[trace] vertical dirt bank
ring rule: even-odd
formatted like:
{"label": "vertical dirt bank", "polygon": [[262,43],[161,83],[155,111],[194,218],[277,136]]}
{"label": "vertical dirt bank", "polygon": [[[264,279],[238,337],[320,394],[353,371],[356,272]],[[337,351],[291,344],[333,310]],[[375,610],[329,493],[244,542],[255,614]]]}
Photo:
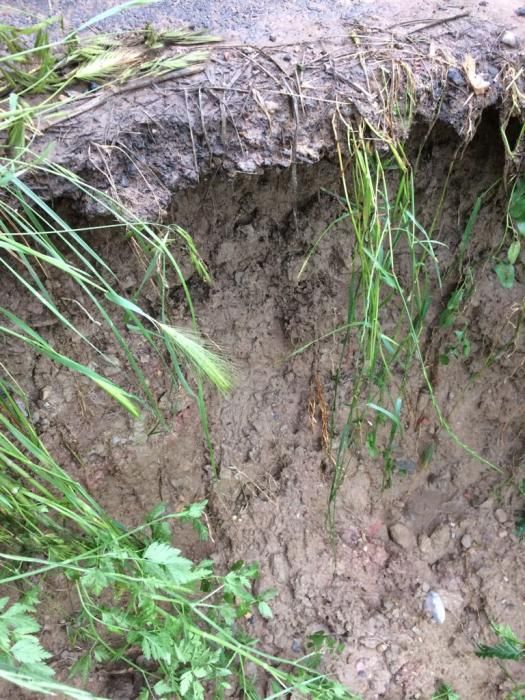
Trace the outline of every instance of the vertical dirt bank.
{"label": "vertical dirt bank", "polygon": [[[311,403],[318,385],[330,406],[340,343],[332,337],[296,358],[289,357],[293,350],[345,322],[349,254],[354,242],[347,226],[334,227],[321,243],[300,283],[296,276],[313,242],[341,210],[327,190],[339,191],[335,165],[328,162],[299,173],[300,206],[296,222],[287,200],[289,174],[268,172],[262,177],[212,183],[173,198],[173,218],[192,230],[213,271],[216,284],[197,303],[202,324],[233,355],[239,367],[239,388],[213,408],[213,429],[220,461],[220,480],[208,483],[216,538],[224,562],[241,558],[261,561],[262,585],[279,589],[273,622],[254,621],[255,632],[280,654],[301,654],[304,635],[321,628],[345,643],[345,651],[334,667],[341,678],[367,698],[429,698],[439,678],[451,683],[462,697],[504,698],[505,677],[473,654],[475,643],[486,636],[490,620],[508,623],[523,635],[523,548],[513,531],[518,500],[515,481],[523,474],[523,407],[520,399],[525,346],[515,327],[523,311],[523,280],[510,290],[501,288],[487,255],[501,240],[506,193],[501,188],[481,210],[469,259],[475,287],[462,315],[473,349],[468,359],[436,367],[434,378],[437,401],[460,439],[503,470],[498,476],[451,441],[439,427],[428,398],[421,400],[422,378],[415,371],[403,419],[405,431],[395,446],[399,462],[414,465],[414,472],[396,475],[391,489],[382,492],[382,463],[369,457],[364,445],[353,453],[337,507],[337,549],[334,555],[325,525],[332,466],[322,446],[322,419],[312,422]],[[457,280],[453,264],[465,225],[478,195],[499,179],[505,162],[494,113],[487,113],[469,147],[454,165],[436,238],[445,245],[439,252],[445,285],[436,287],[425,350],[428,363],[434,365],[450,338],[436,320]],[[436,127],[425,147],[425,158],[416,178],[420,221],[430,226],[458,143],[446,127]],[[422,614],[423,597],[429,589],[439,590],[449,613],[443,627],[429,622]],[[344,366],[343,391],[358,370],[353,361],[355,346],[349,348]],[[421,466],[421,453],[430,441],[436,449],[430,466]],[[416,151],[426,128],[415,127],[407,144]],[[395,524],[404,526],[402,537],[392,542]]]}
{"label": "vertical dirt bank", "polygon": [[[465,699],[505,700],[514,682],[525,681],[525,671],[515,666],[512,681],[498,664],[476,657],[476,643],[490,639],[490,622],[508,624],[525,639],[525,553],[515,525],[525,506],[518,490],[525,477],[523,384],[525,371],[523,251],[516,263],[514,286],[504,289],[493,269],[504,256],[509,177],[520,171],[524,83],[520,66],[499,43],[499,32],[476,24],[472,32],[436,45],[431,35],[401,40],[392,33],[370,29],[354,36],[273,48],[225,46],[214,51],[205,74],[175,82],[104,91],[72,117],[42,125],[36,150],[54,145],[55,159],[145,218],[179,224],[191,233],[213,277],[211,286],[200,280],[175,244],[202,330],[236,367],[236,387],[227,397],[207,396],[214,461],[203,437],[197,408],[183,392],[170,392],[159,360],[140,336],[129,338],[168,422],[163,428],[147,412],[135,422],[91,384],[6,339],[3,351],[26,393],[39,434],[53,455],[116,519],[133,526],[160,500],[172,510],[207,497],[210,540],[204,544],[184,528],[175,529],[177,545],[193,558],[212,557],[223,570],[238,559],[261,562],[260,588],[277,588],[271,621],[253,615],[244,623],[270,654],[301,657],[309,635],[321,629],[343,644],[342,653],[327,660],[327,669],[367,700],[428,699],[443,680]],[[354,123],[367,118],[369,131],[404,143],[414,170],[415,217],[436,242],[440,273],[429,273],[429,310],[421,338],[422,360],[451,437],[437,416],[417,362],[409,373],[393,455],[392,485],[384,489],[384,463],[367,449],[364,418],[345,457],[346,475],[337,497],[333,532],[327,526],[327,510],[334,470],[326,439],[329,427],[340,440],[355,380],[361,368],[359,334],[352,334],[345,348],[336,330],[347,322],[351,262],[357,241],[347,219],[334,224],[345,210],[338,147],[346,154],[345,121]],[[89,302],[56,272],[47,281],[67,317],[110,359],[94,358],[11,280],[0,278],[2,305],[23,317],[57,348],[132,390],[129,367],[107,331],[89,316]],[[40,178],[37,190],[72,223],[86,228],[91,243],[117,274],[119,294],[133,296],[145,273],[138,251],[113,232],[97,207],[68,184]],[[59,676],[74,662],[65,639],[75,600],[63,614],[64,581],[49,585],[43,643],[52,650]],[[90,689],[111,698],[135,699],[140,687],[102,664],[92,676]],[[182,285],[168,278],[167,296],[173,321],[190,326]],[[427,592],[436,591],[445,603],[446,621],[437,625],[422,612]],[[440,321],[457,290],[466,289],[450,327]],[[394,328],[403,308],[395,302],[381,311],[385,329]],[[476,93],[463,66],[468,54],[486,87]],[[141,299],[152,318],[159,315],[158,295],[146,287]],[[397,272],[404,283],[411,276],[408,257],[401,248]],[[400,386],[401,366],[392,371],[392,387]],[[465,250],[465,232],[480,201]],[[400,176],[393,166],[386,173],[390,183]],[[319,243],[299,280],[299,274],[315,243]],[[259,677],[262,697],[269,693]]]}
{"label": "vertical dirt bank", "polygon": [[[334,543],[325,524],[333,465],[323,446],[323,406],[330,407],[341,342],[336,334],[291,359],[292,351],[340,326],[346,318],[350,257],[355,241],[346,221],[327,232],[299,282],[296,277],[314,241],[341,212],[339,167],[331,158],[296,170],[269,169],[259,175],[215,176],[173,196],[167,217],[191,232],[215,280],[209,287],[188,271],[188,282],[201,326],[236,364],[237,386],[227,398],[209,397],[210,422],[218,473],[214,479],[200,431],[198,412],[184,396],[166,396],[160,368],[152,367],[147,348],[136,348],[152,379],[152,390],[171,412],[168,431],[151,431],[151,421],[134,422],[82,380],[18,351],[18,375],[31,396],[40,433],[55,455],[115,517],[134,524],[160,499],[172,509],[207,496],[211,541],[203,545],[181,530],[179,544],[195,557],[212,556],[222,568],[239,559],[261,562],[260,588],[276,587],[272,621],[252,618],[247,625],[270,653],[294,657],[304,653],[306,636],[320,629],[344,643],[343,653],[331,659],[329,669],[364,698],[429,698],[440,680],[450,683],[463,698],[504,699],[510,682],[496,665],[474,656],[476,642],[488,639],[490,621],[508,624],[523,638],[524,547],[515,534],[515,519],[523,506],[516,486],[523,477],[523,389],[525,350],[520,328],[525,294],[520,272],[512,289],[503,289],[493,271],[493,256],[503,236],[507,195],[501,179],[506,164],[495,111],[488,110],[466,148],[447,125],[415,124],[406,145],[414,157],[425,140],[416,176],[417,217],[429,228],[441,201],[443,211],[433,235],[440,242],[441,288],[435,280],[423,349],[439,405],[459,439],[502,470],[497,474],[461,448],[441,429],[417,368],[412,372],[402,415],[403,428],[393,448],[399,469],[390,489],[383,489],[383,461],[371,458],[362,440],[353,446],[337,502]],[[459,281],[455,262],[464,229],[479,193],[495,186],[481,206],[468,256],[473,291],[460,311],[459,326],[468,328],[471,353],[443,365],[437,360],[451,341],[452,330],[440,327],[438,318]],[[90,239],[116,270],[122,287],[132,289],[140,277],[140,264],[103,231]],[[118,361],[110,378],[126,386],[127,369],[117,350],[73,303],[70,313],[86,334]],[[336,430],[342,426],[344,401],[357,371],[358,337],[353,336],[342,363],[340,410],[333,415]],[[438,626],[423,615],[423,600],[430,589],[439,592],[446,606],[446,623]],[[55,325],[43,329],[56,345],[87,359]],[[175,318],[187,323],[180,286],[173,285],[169,296]],[[23,299],[3,281],[4,299],[23,310]],[[103,669],[97,678],[102,692],[115,692]],[[432,462],[423,465],[422,454],[430,443],[434,449]],[[39,324],[39,310],[28,307],[27,319]],[[67,301],[68,291],[55,280],[54,291]],[[118,697],[135,698],[132,684]],[[51,633],[47,644],[60,644]]]}

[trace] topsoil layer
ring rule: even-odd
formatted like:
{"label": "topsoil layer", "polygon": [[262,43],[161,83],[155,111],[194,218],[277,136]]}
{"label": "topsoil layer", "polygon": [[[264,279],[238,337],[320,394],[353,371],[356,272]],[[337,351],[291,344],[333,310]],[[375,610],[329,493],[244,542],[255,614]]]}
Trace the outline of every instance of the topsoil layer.
{"label": "topsoil layer", "polygon": [[[481,208],[469,254],[474,289],[458,320],[472,342],[470,356],[440,366],[437,359],[451,341],[451,329],[440,329],[436,319],[459,279],[453,263],[465,225],[478,195],[521,164],[509,160],[498,131],[503,123],[512,142],[520,124],[519,58],[499,41],[499,28],[471,22],[459,40],[442,25],[416,37],[361,27],[352,39],[335,38],[276,47],[218,47],[204,75],[98,97],[73,119],[45,129],[41,145],[55,141],[56,158],[144,215],[178,223],[190,231],[215,277],[210,288],[187,272],[202,330],[221,345],[238,366],[239,384],[225,400],[210,394],[209,409],[220,478],[213,479],[195,408],[181,394],[170,408],[175,413],[168,432],[149,436],[149,418],[132,423],[116,406],[77,377],[6,342],[10,367],[30,395],[41,437],[55,456],[115,516],[127,524],[140,522],[145,512],[162,499],[172,509],[207,496],[211,541],[204,545],[182,531],[179,541],[193,557],[212,556],[221,569],[239,558],[261,562],[261,586],[278,588],[272,621],[253,618],[253,632],[270,653],[300,657],[306,635],[323,628],[345,644],[343,654],[328,661],[330,670],[366,699],[429,698],[441,679],[466,699],[504,699],[512,683],[497,664],[475,657],[475,642],[490,640],[490,621],[508,624],[525,639],[525,554],[513,528],[521,506],[515,486],[523,476],[523,388],[525,353],[521,324],[525,285],[520,273],[512,289],[503,289],[492,269],[491,255],[503,237],[507,194],[502,181]],[[424,352],[440,407],[459,439],[502,470],[498,475],[453,442],[440,427],[417,372],[413,373],[403,415],[403,435],[395,445],[397,462],[415,467],[395,475],[391,489],[383,490],[383,465],[358,444],[352,451],[336,509],[336,551],[325,526],[332,467],[321,442],[322,418],[311,406],[322,397],[330,406],[340,347],[335,337],[292,359],[292,350],[345,322],[351,231],[338,225],[324,239],[299,283],[296,275],[313,242],[339,213],[340,172],[336,163],[332,117],[336,106],[346,118],[366,117],[377,126],[404,137],[412,157],[421,152],[416,181],[417,219],[430,226],[446,186],[441,219],[434,235],[444,246],[440,255],[444,287],[435,286]],[[2,305],[29,319],[53,344],[84,362],[93,361],[59,326],[49,325],[42,309],[29,303],[10,281],[1,279]],[[117,272],[123,294],[133,291],[141,275],[140,263],[120,240],[100,231],[89,238]],[[75,223],[100,224],[100,212],[59,183],[40,181],[41,192]],[[80,330],[115,359],[120,357],[105,330],[92,324],[61,278],[49,281]],[[64,619],[63,600],[49,599],[42,642],[54,651],[59,672],[70,666],[73,657],[55,620]],[[113,699],[131,700],[139,694],[133,678],[101,668],[92,676],[90,689]],[[433,624],[422,613],[423,598],[430,589],[440,592],[448,612],[444,625]],[[490,87],[476,96],[460,66],[470,53]],[[147,348],[138,349],[160,403],[167,387]],[[349,392],[355,371],[356,343],[349,345],[340,392]],[[130,378],[122,359],[118,368],[98,367],[126,387]],[[186,319],[180,287],[169,289],[175,316]],[[421,453],[433,444],[433,460],[424,467]],[[525,681],[525,671],[508,666],[516,678]]]}
{"label": "topsoil layer", "polygon": [[[104,23],[104,28],[120,31],[142,26],[148,22],[158,27],[171,27],[183,24],[198,28],[212,29],[228,40],[261,44],[287,44],[346,35],[361,23],[377,28],[387,28],[404,33],[418,34],[432,28],[432,37],[443,36],[456,40],[467,34],[470,22],[490,22],[498,32],[513,31],[520,39],[525,39],[525,17],[519,12],[520,0],[465,0],[445,3],[440,0],[335,0],[328,2],[316,0],[232,0],[157,0],[154,4],[132,8],[108,18]],[[64,16],[66,27],[72,28],[97,15],[121,4],[120,0],[17,0],[18,19],[25,21],[30,17]]]}

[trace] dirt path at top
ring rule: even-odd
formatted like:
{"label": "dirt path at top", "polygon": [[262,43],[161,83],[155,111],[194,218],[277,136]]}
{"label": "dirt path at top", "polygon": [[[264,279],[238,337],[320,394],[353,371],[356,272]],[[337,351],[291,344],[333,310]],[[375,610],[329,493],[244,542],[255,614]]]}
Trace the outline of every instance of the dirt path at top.
{"label": "dirt path at top", "polygon": [[[468,15],[450,23],[427,26],[411,35],[413,24],[381,29],[372,22],[353,26],[355,33],[330,34],[325,24],[323,37],[294,42],[293,35],[286,37],[286,43],[271,42],[266,46],[224,43],[212,46],[205,70],[189,76],[168,76],[168,80],[160,79],[101,88],[93,94],[83,87],[71,115],[39,122],[42,135],[35,143],[35,149],[52,147],[55,160],[101,187],[110,181],[113,194],[146,219],[165,218],[173,192],[218,175],[259,174],[267,167],[288,167],[315,163],[334,150],[332,117],[336,109],[348,117],[360,114],[381,130],[394,131],[398,137],[407,138],[411,122],[418,116],[430,124],[438,119],[449,124],[466,141],[471,140],[483,111],[494,105],[504,124],[512,112],[517,117],[524,79],[519,67],[519,49],[502,43],[501,26]],[[464,70],[465,57],[470,57],[486,88],[475,94]],[[75,196],[77,211],[94,214],[93,207]],[[54,196],[60,196],[65,183],[47,183]],[[114,28],[126,26],[119,20],[113,19]],[[135,17],[143,25],[149,14]]]}
{"label": "dirt path at top", "polygon": [[[523,4],[518,0],[452,0],[445,2],[438,0],[396,0],[392,1],[350,0],[284,0],[280,2],[273,0],[165,0],[150,7],[131,10],[111,20],[109,25],[120,30],[150,22],[163,26],[184,23],[208,29],[221,34],[227,40],[263,43],[290,43],[346,34],[357,21],[376,28],[398,27],[400,31],[413,31],[437,21],[435,33],[437,37],[446,34],[452,37],[465,29],[458,16],[466,16],[476,21],[489,21],[496,24],[502,31],[511,30],[523,39],[525,35],[525,17],[519,17],[515,11]],[[71,0],[22,0],[16,5],[19,9],[43,15],[63,14],[71,27],[99,13],[119,4],[119,0],[86,0],[81,3]]]}

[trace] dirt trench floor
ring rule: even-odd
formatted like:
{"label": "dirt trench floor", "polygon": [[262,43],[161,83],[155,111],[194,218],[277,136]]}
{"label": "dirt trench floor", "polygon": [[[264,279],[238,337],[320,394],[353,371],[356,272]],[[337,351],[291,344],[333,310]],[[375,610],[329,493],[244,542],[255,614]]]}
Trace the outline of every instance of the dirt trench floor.
{"label": "dirt trench floor", "polygon": [[[512,289],[502,289],[493,271],[492,256],[503,236],[505,193],[500,186],[481,208],[468,258],[475,285],[457,323],[469,331],[471,355],[440,366],[434,361],[451,341],[452,329],[438,329],[437,318],[457,280],[451,267],[467,220],[478,195],[502,176],[504,159],[494,113],[488,112],[464,155],[452,171],[436,236],[445,245],[439,257],[445,282],[441,291],[436,285],[424,347],[441,409],[459,438],[502,470],[499,474],[472,457],[441,431],[417,370],[413,373],[403,415],[404,431],[394,446],[398,462],[416,466],[406,474],[395,474],[391,488],[383,490],[383,464],[358,443],[350,454],[347,474],[336,505],[336,553],[325,525],[332,467],[321,440],[322,420],[311,404],[319,390],[330,405],[340,346],[336,336],[291,359],[292,350],[345,322],[351,237],[348,227],[336,226],[323,240],[299,284],[296,276],[312,243],[341,210],[335,195],[341,189],[337,165],[329,160],[297,169],[297,204],[289,170],[268,170],[262,175],[210,180],[173,196],[169,217],[192,233],[215,279],[210,288],[189,274],[189,283],[203,331],[221,346],[237,367],[238,385],[225,399],[209,394],[211,428],[220,474],[213,479],[195,407],[181,394],[168,402],[162,373],[146,347],[136,347],[158,399],[174,414],[168,431],[149,435],[150,420],[133,421],[85,381],[8,343],[2,350],[31,399],[33,415],[44,441],[59,462],[84,483],[113,516],[128,524],[139,523],[147,510],[163,499],[171,509],[207,497],[211,540],[201,544],[186,529],[175,533],[180,546],[193,557],[211,556],[222,569],[239,559],[261,562],[260,588],[278,588],[272,621],[253,618],[253,631],[269,653],[300,657],[307,634],[324,629],[345,644],[343,654],[329,659],[327,668],[366,700],[430,698],[441,680],[451,684],[464,700],[504,700],[513,684],[500,665],[474,656],[475,643],[490,640],[490,621],[508,624],[525,639],[525,552],[514,525],[524,505],[516,487],[525,476],[523,391],[525,348],[519,326],[523,308],[525,281],[519,277]],[[457,144],[453,131],[437,124],[429,138],[416,178],[417,217],[428,227],[436,210]],[[129,381],[124,362],[105,331],[92,324],[61,278],[49,282],[78,327],[121,364],[98,368],[124,387]],[[61,349],[87,363],[85,349],[48,321],[37,304],[29,305],[18,289],[1,279],[2,304],[25,317]],[[56,669],[63,673],[75,659],[63,636],[71,607],[61,591],[45,603],[43,643],[53,650]],[[91,239],[117,272],[123,292],[134,290],[142,271],[133,253],[110,235],[98,232]],[[131,678],[100,668],[91,680],[91,689],[113,699],[132,700],[139,693]],[[437,625],[423,615],[423,599],[430,589],[440,593],[447,609],[445,624]],[[343,370],[342,393],[349,391],[355,371],[356,340],[349,347]],[[181,290],[176,284],[169,292],[175,315],[186,321]],[[414,126],[408,146],[415,153],[428,126]],[[420,456],[430,443],[435,447],[432,462],[424,467]],[[525,669],[509,664],[515,681],[525,681]]]}

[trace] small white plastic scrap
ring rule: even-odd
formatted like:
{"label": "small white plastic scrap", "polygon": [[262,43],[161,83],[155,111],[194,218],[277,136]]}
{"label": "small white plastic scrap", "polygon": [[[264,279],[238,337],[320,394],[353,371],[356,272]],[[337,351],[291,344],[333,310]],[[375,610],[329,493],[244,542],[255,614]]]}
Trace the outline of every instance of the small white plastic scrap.
{"label": "small white plastic scrap", "polygon": [[430,615],[435,622],[442,625],[445,621],[445,607],[441,596],[436,592],[431,590],[426,594],[423,606],[424,611]]}

